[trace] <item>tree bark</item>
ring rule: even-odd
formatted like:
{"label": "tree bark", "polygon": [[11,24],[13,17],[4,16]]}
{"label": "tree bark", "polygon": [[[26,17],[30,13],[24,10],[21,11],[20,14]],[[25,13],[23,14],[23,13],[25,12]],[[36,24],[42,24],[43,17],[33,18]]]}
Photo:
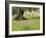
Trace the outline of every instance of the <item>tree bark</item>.
{"label": "tree bark", "polygon": [[19,9],[19,15],[15,18],[18,20],[25,20],[24,16],[23,18],[24,10],[25,9],[19,8]]}

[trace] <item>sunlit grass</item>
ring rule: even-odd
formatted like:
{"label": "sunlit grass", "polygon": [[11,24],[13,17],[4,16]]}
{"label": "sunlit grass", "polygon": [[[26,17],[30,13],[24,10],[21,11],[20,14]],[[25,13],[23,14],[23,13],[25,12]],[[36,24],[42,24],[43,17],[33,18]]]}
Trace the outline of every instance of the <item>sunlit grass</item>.
{"label": "sunlit grass", "polygon": [[[14,19],[16,17],[13,17],[12,22],[12,31],[19,31],[30,30],[40,30],[40,17],[36,17],[32,16],[34,17],[28,16],[30,17],[25,17],[31,20],[30,21],[31,23],[30,24],[24,23],[24,24],[19,21],[18,21]],[[22,19],[21,21],[23,21]],[[28,21],[27,20],[27,22],[28,22]],[[18,22],[20,23],[17,23]]]}

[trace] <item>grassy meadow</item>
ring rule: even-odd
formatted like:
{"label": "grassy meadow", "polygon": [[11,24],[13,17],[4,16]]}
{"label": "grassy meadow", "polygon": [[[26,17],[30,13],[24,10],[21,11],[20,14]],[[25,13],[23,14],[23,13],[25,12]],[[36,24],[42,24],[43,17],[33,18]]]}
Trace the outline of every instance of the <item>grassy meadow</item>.
{"label": "grassy meadow", "polygon": [[24,17],[30,20],[17,20],[13,19],[16,17],[14,16],[12,16],[12,31],[19,31],[30,30],[40,30],[40,17],[38,16],[30,16]]}

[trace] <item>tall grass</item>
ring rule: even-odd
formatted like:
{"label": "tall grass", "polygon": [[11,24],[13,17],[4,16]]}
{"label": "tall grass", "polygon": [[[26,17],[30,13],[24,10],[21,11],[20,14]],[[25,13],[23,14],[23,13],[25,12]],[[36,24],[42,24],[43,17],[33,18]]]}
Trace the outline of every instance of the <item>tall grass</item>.
{"label": "tall grass", "polygon": [[[31,17],[25,17],[31,20],[31,23],[30,24],[26,24],[25,22],[25,24],[21,24],[20,21],[18,21],[14,20],[14,18],[13,16],[12,23],[12,31],[17,31],[28,30],[40,30],[40,17],[33,17],[29,16]],[[18,24],[16,23],[19,22]],[[22,21],[23,21],[23,20],[22,19]],[[27,22],[28,22],[28,21],[27,20]]]}

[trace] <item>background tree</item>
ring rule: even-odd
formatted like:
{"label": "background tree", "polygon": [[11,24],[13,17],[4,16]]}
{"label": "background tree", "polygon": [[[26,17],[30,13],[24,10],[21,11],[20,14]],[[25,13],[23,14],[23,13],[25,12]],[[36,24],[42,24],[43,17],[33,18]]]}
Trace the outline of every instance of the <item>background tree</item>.
{"label": "background tree", "polygon": [[19,13],[17,17],[16,18],[16,19],[20,20],[24,20],[27,19],[23,16],[24,14],[24,10],[26,9],[22,8],[19,8]]}

